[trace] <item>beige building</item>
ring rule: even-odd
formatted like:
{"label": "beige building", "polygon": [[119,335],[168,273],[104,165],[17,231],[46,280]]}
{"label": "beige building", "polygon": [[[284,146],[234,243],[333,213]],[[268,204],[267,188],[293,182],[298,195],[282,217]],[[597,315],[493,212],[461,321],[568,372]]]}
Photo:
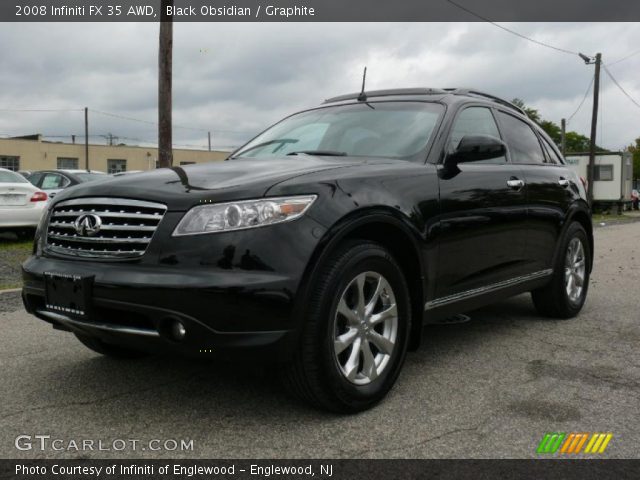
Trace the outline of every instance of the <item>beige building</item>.
{"label": "beige building", "polygon": [[[84,144],[79,144],[44,141],[40,135],[0,139],[0,168],[5,168],[16,171],[20,170],[83,169],[87,168]],[[125,171],[146,170],[155,169],[158,156],[158,148],[123,145],[108,146],[104,145],[89,145],[89,169],[110,173],[115,173]],[[184,165],[224,160],[230,152],[174,149],[174,165]]]}

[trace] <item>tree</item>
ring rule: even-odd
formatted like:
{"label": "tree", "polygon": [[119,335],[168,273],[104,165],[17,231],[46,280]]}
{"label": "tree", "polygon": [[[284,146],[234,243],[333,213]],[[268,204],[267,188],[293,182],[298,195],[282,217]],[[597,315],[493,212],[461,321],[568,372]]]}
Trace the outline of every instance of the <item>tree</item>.
{"label": "tree", "polygon": [[[581,153],[588,152],[590,147],[590,143],[589,138],[574,131],[566,132],[565,138],[566,144],[566,153]],[[597,147],[598,150],[602,151],[602,148]]]}
{"label": "tree", "polygon": [[561,141],[561,129],[558,125],[551,121],[543,120],[539,124],[542,129],[546,132],[557,145],[560,145]]}
{"label": "tree", "polygon": [[[561,143],[561,128],[555,123],[551,121],[542,119],[538,110],[527,106],[522,99],[516,98],[512,100],[513,104],[524,110],[528,117],[542,128],[559,147]],[[574,131],[570,131],[565,133],[566,151],[567,154],[574,153],[581,153],[588,152],[590,147],[590,142],[589,138]],[[608,150],[596,145],[596,151],[605,152]]]}
{"label": "tree", "polygon": [[158,133],[159,137],[158,142],[159,151],[158,162],[160,167],[171,167],[173,162],[172,139],[172,64],[173,42],[173,20],[171,15],[167,15],[167,7],[173,6],[174,0],[162,0],[161,5],[161,16],[159,40],[159,56],[158,60],[159,70],[158,95],[159,129]]}
{"label": "tree", "polygon": [[540,124],[541,120],[540,114],[537,109],[532,108],[525,105],[524,101],[518,98],[514,98],[511,103],[524,110],[526,114],[530,119],[536,123]]}

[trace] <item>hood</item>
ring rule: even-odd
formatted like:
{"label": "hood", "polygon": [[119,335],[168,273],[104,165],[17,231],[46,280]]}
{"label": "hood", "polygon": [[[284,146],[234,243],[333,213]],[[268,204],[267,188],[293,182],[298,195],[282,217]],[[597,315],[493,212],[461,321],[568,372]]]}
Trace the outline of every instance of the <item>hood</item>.
{"label": "hood", "polygon": [[366,159],[347,157],[318,157],[303,155],[265,159],[238,159],[212,163],[160,169],[143,173],[122,176],[106,181],[81,184],[67,189],[56,196],[56,201],[73,198],[90,196],[121,197],[159,202],[167,205],[170,210],[182,210],[187,209],[204,199],[218,202],[261,197],[275,184],[301,175],[333,169],[342,168],[365,163]]}

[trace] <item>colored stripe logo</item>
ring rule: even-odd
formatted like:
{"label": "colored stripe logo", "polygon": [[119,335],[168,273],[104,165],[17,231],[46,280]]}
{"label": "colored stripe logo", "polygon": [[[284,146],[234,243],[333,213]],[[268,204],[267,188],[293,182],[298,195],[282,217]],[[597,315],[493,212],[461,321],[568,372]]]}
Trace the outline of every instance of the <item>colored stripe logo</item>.
{"label": "colored stripe logo", "polygon": [[538,446],[536,453],[541,454],[553,454],[557,453],[566,454],[577,454],[581,453],[588,454],[600,454],[604,453],[614,435],[611,433],[567,433],[553,432],[551,433],[546,433]]}

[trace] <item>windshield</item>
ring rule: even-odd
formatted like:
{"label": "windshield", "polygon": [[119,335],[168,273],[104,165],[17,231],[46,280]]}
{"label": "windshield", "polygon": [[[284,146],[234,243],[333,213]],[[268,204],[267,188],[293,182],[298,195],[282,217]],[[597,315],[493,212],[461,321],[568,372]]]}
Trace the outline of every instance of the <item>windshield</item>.
{"label": "windshield", "polygon": [[10,171],[0,171],[0,183],[29,183],[25,178],[18,174]]}
{"label": "windshield", "polygon": [[285,119],[272,127],[241,148],[231,158],[251,157],[260,158],[299,154],[366,156],[393,158],[412,160],[426,147],[443,110],[441,104],[418,102],[371,102],[322,108],[300,113]]}
{"label": "windshield", "polygon": [[82,183],[87,182],[98,180],[105,180],[109,178],[109,176],[101,173],[81,172],[83,173],[75,173],[75,175]]}

